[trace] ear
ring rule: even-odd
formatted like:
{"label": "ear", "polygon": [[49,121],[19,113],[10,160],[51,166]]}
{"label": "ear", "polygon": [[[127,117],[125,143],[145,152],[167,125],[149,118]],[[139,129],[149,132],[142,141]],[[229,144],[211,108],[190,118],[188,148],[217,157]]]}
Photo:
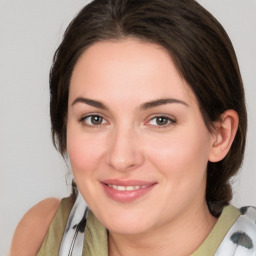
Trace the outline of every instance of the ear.
{"label": "ear", "polygon": [[209,155],[209,159],[207,159],[211,162],[216,162],[220,161],[226,156],[230,149],[235,137],[238,127],[239,122],[239,118],[237,112],[233,110],[229,109],[224,112],[221,116],[219,121],[214,122],[214,129],[212,147]]}

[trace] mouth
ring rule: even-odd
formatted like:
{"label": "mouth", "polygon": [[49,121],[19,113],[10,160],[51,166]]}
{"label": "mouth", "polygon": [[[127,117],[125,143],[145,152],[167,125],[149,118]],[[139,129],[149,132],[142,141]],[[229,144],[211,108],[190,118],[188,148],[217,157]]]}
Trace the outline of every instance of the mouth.
{"label": "mouth", "polygon": [[142,189],[146,188],[151,185],[136,186],[122,186],[114,185],[104,184],[108,186],[109,186],[109,187],[119,191],[130,191]]}
{"label": "mouth", "polygon": [[118,202],[126,203],[131,202],[141,197],[146,196],[157,183],[155,182],[149,182],[133,180],[126,181],[120,180],[105,180],[101,182],[101,183],[103,187],[105,194],[111,199]]}

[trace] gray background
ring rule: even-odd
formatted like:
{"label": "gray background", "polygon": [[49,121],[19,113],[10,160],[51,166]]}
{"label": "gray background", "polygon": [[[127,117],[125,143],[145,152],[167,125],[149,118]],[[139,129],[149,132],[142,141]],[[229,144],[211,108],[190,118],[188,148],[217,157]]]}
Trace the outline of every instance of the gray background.
{"label": "gray background", "polygon": [[[51,144],[49,116],[49,109],[48,74],[53,54],[61,40],[64,29],[73,17],[87,1],[77,0],[0,0],[0,242],[0,255],[7,255],[8,250],[15,227],[22,216],[32,205],[47,197],[63,197],[69,194],[69,185],[70,179],[66,182],[67,167]],[[256,148],[256,102],[255,98],[256,92],[256,24],[255,20],[256,6],[256,0],[199,0],[200,3],[216,16],[225,28],[230,36],[236,50],[245,86],[248,108],[249,122],[248,141],[245,160],[241,173],[234,179],[234,197],[233,204],[237,206],[246,205],[256,205],[256,188],[255,184],[256,178],[254,157]]]}

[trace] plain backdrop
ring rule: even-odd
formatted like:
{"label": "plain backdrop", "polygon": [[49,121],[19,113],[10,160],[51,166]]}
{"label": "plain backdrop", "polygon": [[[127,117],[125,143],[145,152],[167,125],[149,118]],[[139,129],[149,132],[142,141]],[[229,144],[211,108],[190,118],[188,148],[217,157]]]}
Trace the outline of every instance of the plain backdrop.
{"label": "plain backdrop", "polygon": [[[7,255],[14,230],[19,220],[30,207],[39,201],[47,197],[64,197],[70,193],[70,180],[67,175],[68,169],[62,159],[52,146],[50,133],[49,110],[48,74],[54,52],[61,40],[64,30],[73,17],[88,1],[76,0],[0,0],[0,242],[0,255]],[[256,205],[256,180],[255,165],[256,137],[256,88],[255,84],[256,78],[256,0],[200,0],[199,2],[217,18],[227,31],[234,45],[239,61],[247,98],[249,126],[245,160],[241,172],[234,180],[234,199],[232,203],[237,206],[248,205]]]}

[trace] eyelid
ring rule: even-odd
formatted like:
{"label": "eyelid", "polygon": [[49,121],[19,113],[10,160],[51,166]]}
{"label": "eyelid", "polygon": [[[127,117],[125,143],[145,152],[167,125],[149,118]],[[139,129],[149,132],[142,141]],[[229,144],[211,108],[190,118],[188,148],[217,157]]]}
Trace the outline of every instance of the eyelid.
{"label": "eyelid", "polygon": [[[103,117],[105,116],[99,113],[97,113],[93,112],[95,113],[90,113],[82,115],[78,118],[78,122],[85,126],[89,127],[90,128],[99,128],[106,125],[107,124],[109,124],[109,122],[106,117]],[[92,117],[93,116],[97,116],[101,118],[105,121],[105,123],[96,125],[86,123],[85,120],[90,117]]]}
{"label": "eyelid", "polygon": [[[148,117],[146,122],[145,123],[150,126],[157,128],[164,128],[168,127],[177,123],[177,122],[176,118],[167,114],[154,114]],[[169,123],[164,125],[156,125],[158,124],[154,125],[148,123],[154,119],[156,118],[165,118],[169,120]]]}

